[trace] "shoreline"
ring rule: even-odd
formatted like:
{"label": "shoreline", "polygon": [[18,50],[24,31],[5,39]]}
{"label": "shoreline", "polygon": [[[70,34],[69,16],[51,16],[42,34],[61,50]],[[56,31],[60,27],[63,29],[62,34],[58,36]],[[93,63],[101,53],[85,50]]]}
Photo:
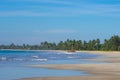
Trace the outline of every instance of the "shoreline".
{"label": "shoreline", "polygon": [[[65,64],[49,65],[31,65],[31,67],[42,68],[57,69],[67,70],[71,70],[84,71],[89,74],[92,74],[92,76],[78,76],[62,77],[51,77],[35,78],[31,78],[19,79],[22,80],[66,80],[64,79],[69,80],[120,80],[120,62],[119,64],[120,60],[120,54],[119,54],[120,52],[116,51],[118,52],[114,51],[76,51],[78,52],[82,52],[92,54],[100,54],[106,57],[95,59],[91,60],[94,61],[104,61],[109,63],[95,64]],[[90,60],[89,58],[88,60]],[[115,54],[116,53],[118,54]]]}
{"label": "shoreline", "polygon": [[45,51],[58,52],[68,52],[65,50],[33,50],[21,49],[0,49],[0,51]]}
{"label": "shoreline", "polygon": [[98,51],[94,50],[96,51],[84,50],[76,50],[75,52],[71,52],[68,50],[34,50],[22,49],[0,49],[0,51],[4,50],[8,51],[6,50],[11,51],[48,51],[59,52],[63,52],[74,53],[81,52],[93,54],[97,54],[100,53],[98,54],[111,53],[120,53],[120,51]]}
{"label": "shoreline", "polygon": [[113,53],[111,54],[116,53],[120,53],[120,51],[75,51],[78,52],[82,52],[94,54],[107,54],[105,53],[109,54]]}

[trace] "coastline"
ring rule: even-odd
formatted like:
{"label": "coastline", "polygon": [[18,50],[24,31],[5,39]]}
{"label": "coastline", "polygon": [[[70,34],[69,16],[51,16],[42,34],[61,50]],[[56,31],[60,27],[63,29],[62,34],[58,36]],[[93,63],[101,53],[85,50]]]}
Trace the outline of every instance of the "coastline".
{"label": "coastline", "polygon": [[33,50],[21,49],[0,49],[0,51],[46,51],[57,52],[66,53],[68,51],[66,50]]}
{"label": "coastline", "polygon": [[[31,49],[33,50],[25,49],[0,49],[0,50],[4,50],[15,51],[52,51],[65,52],[69,52],[69,50],[37,50]],[[96,51],[84,50],[77,50],[74,52],[79,52],[92,53],[120,53],[120,51]]]}
{"label": "coastline", "polygon": [[[89,53],[93,54],[94,52],[94,54],[101,53],[99,54],[110,53],[120,53],[120,51],[95,51],[83,50],[77,50],[74,52],[72,53],[79,52]],[[61,52],[71,52],[68,50],[35,50],[23,49],[0,49],[0,50],[4,50],[15,51],[48,51]]]}
{"label": "coastline", "polygon": [[83,50],[85,51],[75,51],[77,52],[81,52],[94,54],[104,54],[102,55],[106,54],[110,54],[119,53],[120,55],[120,51],[87,51]]}
{"label": "coastline", "polygon": [[[68,50],[35,50],[21,49],[0,49],[0,51],[48,51],[55,52],[68,53],[68,54],[73,53],[81,52],[85,53],[94,54],[100,54],[105,56],[106,54],[115,54],[113,53],[118,54],[116,53],[120,54],[120,51],[95,51],[81,50],[76,50],[75,52],[71,52]],[[110,55],[106,55],[108,56]]]}
{"label": "coastline", "polygon": [[93,74],[90,76],[78,76],[62,77],[51,77],[37,78],[33,78],[19,79],[22,80],[66,80],[64,79],[69,80],[119,80],[120,78],[120,62],[119,64],[120,60],[120,52],[116,51],[78,51],[76,52],[81,52],[93,54],[100,54],[104,56],[106,56],[101,59],[102,58],[94,59],[92,60],[95,61],[104,61],[109,63],[95,64],[64,64],[60,65],[62,64],[58,65],[60,64],[54,65],[31,65],[31,67],[42,68],[57,69],[73,70],[77,70],[80,71],[78,70],[84,71],[89,74]]}

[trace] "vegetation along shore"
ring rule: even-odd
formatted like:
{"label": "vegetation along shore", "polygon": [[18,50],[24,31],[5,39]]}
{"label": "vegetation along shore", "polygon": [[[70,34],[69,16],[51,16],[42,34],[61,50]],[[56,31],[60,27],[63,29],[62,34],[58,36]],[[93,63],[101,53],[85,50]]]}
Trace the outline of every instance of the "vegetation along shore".
{"label": "vegetation along shore", "polygon": [[104,42],[101,42],[99,38],[97,39],[90,40],[88,41],[76,40],[72,40],[68,39],[65,41],[61,41],[58,43],[51,43],[46,41],[44,42],[39,43],[41,44],[35,45],[24,44],[22,45],[16,45],[13,43],[9,45],[2,45],[1,43],[0,48],[1,49],[18,49],[33,50],[73,50],[71,51],[78,50],[92,50],[96,51],[94,50],[107,51],[120,51],[120,37],[117,35],[112,36],[110,39],[105,39]]}

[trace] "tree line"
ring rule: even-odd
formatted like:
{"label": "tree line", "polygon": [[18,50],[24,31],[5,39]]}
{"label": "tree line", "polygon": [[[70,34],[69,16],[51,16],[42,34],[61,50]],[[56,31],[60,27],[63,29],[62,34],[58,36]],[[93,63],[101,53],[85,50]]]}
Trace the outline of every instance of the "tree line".
{"label": "tree line", "polygon": [[9,45],[0,45],[0,49],[18,49],[33,50],[97,50],[112,51],[120,51],[120,37],[117,35],[112,36],[110,39],[105,39],[103,43],[102,44],[99,38],[97,39],[95,39],[87,41],[83,40],[85,41],[79,40],[72,40],[68,39],[65,41],[61,41],[58,43],[52,43],[45,41],[46,42],[42,42],[38,45],[32,45],[26,44],[20,45],[16,45],[13,43]]}

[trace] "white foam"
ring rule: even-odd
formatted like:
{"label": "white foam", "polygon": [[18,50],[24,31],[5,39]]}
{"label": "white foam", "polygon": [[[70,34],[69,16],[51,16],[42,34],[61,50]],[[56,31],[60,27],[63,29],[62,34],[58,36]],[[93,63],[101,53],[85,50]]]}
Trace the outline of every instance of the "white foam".
{"label": "white foam", "polygon": [[47,61],[47,59],[32,59],[32,61]]}
{"label": "white foam", "polygon": [[65,54],[77,54],[74,52],[62,52]]}
{"label": "white foam", "polygon": [[55,54],[76,54],[78,52],[70,52],[64,51],[60,51]]}
{"label": "white foam", "polygon": [[74,57],[68,56],[67,58],[76,58]]}
{"label": "white foam", "polygon": [[37,56],[32,56],[32,58],[40,58]]}
{"label": "white foam", "polygon": [[7,60],[7,58],[5,57],[1,57],[1,60]]}

